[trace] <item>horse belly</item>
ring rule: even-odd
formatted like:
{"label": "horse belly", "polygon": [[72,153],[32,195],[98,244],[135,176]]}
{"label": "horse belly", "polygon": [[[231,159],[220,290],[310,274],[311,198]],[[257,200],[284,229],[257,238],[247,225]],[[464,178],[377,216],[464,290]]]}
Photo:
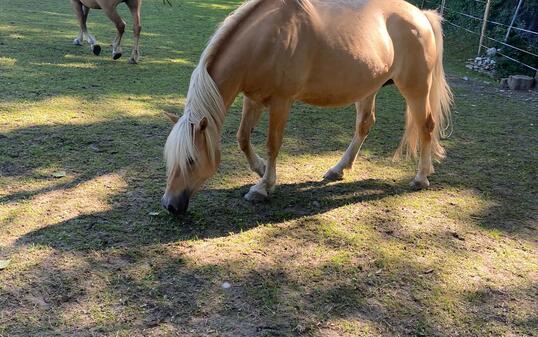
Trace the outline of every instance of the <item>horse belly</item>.
{"label": "horse belly", "polygon": [[80,0],[83,5],[89,8],[94,9],[101,9],[101,7],[97,0]]}
{"label": "horse belly", "polygon": [[321,106],[343,106],[360,100],[370,95],[377,90],[390,78],[392,63],[392,55],[384,60],[374,56],[357,58],[342,50],[338,55],[325,55],[320,58],[314,63],[310,72],[297,97],[297,99],[309,104]]}

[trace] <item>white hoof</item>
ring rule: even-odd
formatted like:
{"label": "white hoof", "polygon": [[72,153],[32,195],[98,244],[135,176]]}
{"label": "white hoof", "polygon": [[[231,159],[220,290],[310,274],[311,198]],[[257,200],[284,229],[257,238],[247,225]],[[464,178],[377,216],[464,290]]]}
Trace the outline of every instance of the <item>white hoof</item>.
{"label": "white hoof", "polygon": [[80,39],[76,38],[73,40],[73,45],[80,46],[82,46],[82,41]]}
{"label": "white hoof", "polygon": [[428,188],[430,185],[430,184],[427,178],[422,179],[420,180],[416,178],[412,180],[409,185],[414,190],[420,190]]}
{"label": "white hoof", "polygon": [[266,191],[259,189],[256,185],[251,187],[248,193],[244,196],[245,200],[252,202],[260,202],[264,201],[268,199],[268,195]]}
{"label": "white hoof", "polygon": [[343,180],[344,174],[342,173],[336,172],[332,170],[334,169],[331,169],[327,171],[327,172],[324,176],[324,180],[329,181],[338,181]]}

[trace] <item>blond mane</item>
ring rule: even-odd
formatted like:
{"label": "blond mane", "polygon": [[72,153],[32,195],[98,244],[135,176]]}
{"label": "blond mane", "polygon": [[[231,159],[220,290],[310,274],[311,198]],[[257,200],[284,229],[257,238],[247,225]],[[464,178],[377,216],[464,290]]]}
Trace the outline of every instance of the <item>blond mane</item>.
{"label": "blond mane", "polygon": [[216,84],[208,72],[208,66],[215,57],[219,48],[226,39],[235,29],[263,0],[252,0],[246,2],[229,15],[220,26],[210,40],[201,56],[197,66],[192,73],[183,116],[174,126],[165,144],[164,153],[169,176],[177,166],[183,174],[188,171],[190,164],[197,161],[199,155],[195,145],[195,126],[205,117],[209,120],[205,133],[207,144],[207,150],[210,160],[214,162],[215,147],[218,146],[220,130],[224,121],[226,109],[223,99]]}

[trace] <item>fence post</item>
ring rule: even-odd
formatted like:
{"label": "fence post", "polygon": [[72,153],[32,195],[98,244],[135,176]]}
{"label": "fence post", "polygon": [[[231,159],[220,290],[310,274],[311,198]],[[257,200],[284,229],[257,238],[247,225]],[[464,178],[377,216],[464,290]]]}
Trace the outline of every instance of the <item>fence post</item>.
{"label": "fence post", "polygon": [[442,14],[440,15],[444,15],[445,6],[446,2],[446,0],[442,0],[440,13]]}
{"label": "fence post", "polygon": [[507,34],[506,34],[504,42],[506,43],[507,42],[511,31],[517,17],[520,9],[523,2],[523,0],[519,0],[519,2],[509,27],[508,26]]}
{"label": "fence post", "polygon": [[491,4],[491,0],[487,0],[483,19],[483,23],[481,32],[479,44],[478,49],[478,56],[480,56],[481,51],[484,40],[484,37],[486,32],[489,15]]}

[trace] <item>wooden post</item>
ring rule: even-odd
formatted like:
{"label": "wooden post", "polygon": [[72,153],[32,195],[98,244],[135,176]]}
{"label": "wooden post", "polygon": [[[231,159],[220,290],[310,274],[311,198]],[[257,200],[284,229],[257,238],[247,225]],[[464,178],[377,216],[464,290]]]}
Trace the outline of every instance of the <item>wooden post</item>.
{"label": "wooden post", "polygon": [[491,4],[491,0],[487,0],[483,19],[483,23],[481,32],[479,44],[478,49],[478,56],[480,56],[481,51],[484,40],[484,37],[487,29],[487,25],[489,17],[489,15]]}
{"label": "wooden post", "polygon": [[440,15],[444,15],[445,6],[446,2],[446,0],[442,0],[440,13],[442,14]]}

